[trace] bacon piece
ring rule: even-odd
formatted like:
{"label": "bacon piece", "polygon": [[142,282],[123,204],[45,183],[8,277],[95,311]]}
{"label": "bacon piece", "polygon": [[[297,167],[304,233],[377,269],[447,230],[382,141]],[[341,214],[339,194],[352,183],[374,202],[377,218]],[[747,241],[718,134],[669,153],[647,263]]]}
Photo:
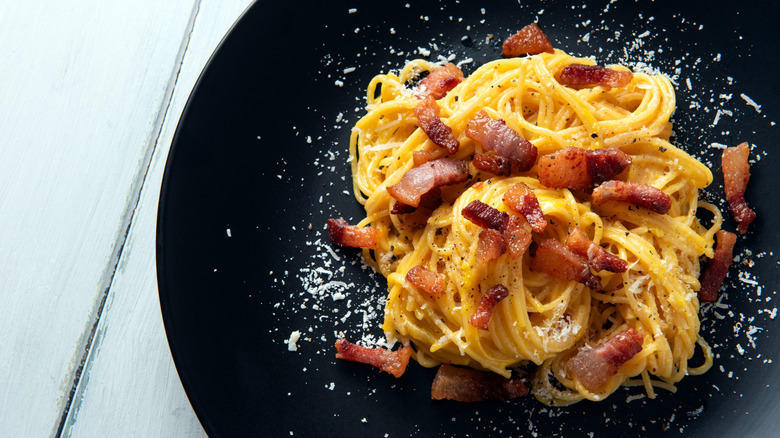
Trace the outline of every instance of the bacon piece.
{"label": "bacon piece", "polygon": [[589,266],[585,258],[577,254],[555,239],[549,238],[541,242],[531,263],[531,267],[534,271],[543,272],[564,280],[572,281],[576,281],[585,285],[592,289],[597,290],[601,289],[600,279],[591,273]]}
{"label": "bacon piece", "polygon": [[587,346],[580,348],[578,352],[567,361],[566,366],[582,384],[589,390],[594,391],[600,387],[616,374],[621,366],[642,350],[644,335],[633,328],[629,328],[596,347]]}
{"label": "bacon piece", "polygon": [[501,176],[509,176],[511,173],[511,161],[504,157],[498,155],[475,153],[472,162],[475,168]]}
{"label": "bacon piece", "polygon": [[396,201],[390,211],[391,214],[400,215],[404,214],[408,214],[416,211],[418,208],[403,203],[399,201]]}
{"label": "bacon piece", "polygon": [[535,146],[507,125],[504,120],[492,118],[483,109],[468,123],[465,133],[467,137],[480,143],[485,151],[494,151],[499,155],[511,160],[520,172],[530,170],[536,161],[538,151]]}
{"label": "bacon piece", "polygon": [[546,36],[536,23],[533,23],[524,27],[519,31],[505,40],[502,47],[503,51],[502,55],[505,57],[515,57],[525,55],[535,55],[543,52],[554,53],[553,47]]}
{"label": "bacon piece", "polygon": [[547,225],[547,222],[541,209],[538,200],[532,190],[525,183],[518,183],[513,186],[504,194],[503,201],[510,209],[523,215],[535,232],[539,233],[543,233]]}
{"label": "bacon piece", "polygon": [[380,233],[378,229],[369,227],[360,228],[356,226],[351,225],[341,217],[336,219],[328,219],[328,231],[330,243],[351,247],[359,247],[363,248],[376,249]]}
{"label": "bacon piece", "polygon": [[610,180],[623,171],[631,162],[630,156],[615,148],[591,150],[570,147],[554,153],[540,157],[537,169],[540,183],[550,188],[566,188],[580,190],[586,190],[594,185]]}
{"label": "bacon piece", "polygon": [[463,161],[449,158],[441,158],[411,169],[404,174],[398,184],[388,187],[387,191],[397,200],[411,206],[416,207],[420,205],[422,196],[439,187],[464,182],[469,176],[467,163]]}
{"label": "bacon piece", "polygon": [[445,275],[431,271],[421,265],[416,265],[407,271],[406,277],[406,281],[432,295],[438,295],[443,293],[443,287],[446,279]]}
{"label": "bacon piece", "polygon": [[580,229],[575,227],[569,234],[566,243],[569,248],[581,256],[586,257],[591,268],[596,271],[606,270],[612,272],[625,272],[627,268],[627,262],[624,260],[606,251],[605,249],[591,241]]}
{"label": "bacon piece", "polygon": [[716,300],[721,285],[727,274],[733,258],[733,249],[737,238],[736,234],[723,230],[719,230],[716,234],[716,246],[713,257],[709,262],[700,280],[701,287],[698,293],[698,299],[702,302],[712,302]]}
{"label": "bacon piece", "polygon": [[446,399],[464,402],[495,401],[505,401],[527,395],[529,391],[522,379],[516,378],[507,379],[493,373],[458,367],[443,363],[439,368],[433,381],[431,391],[431,398],[435,400],[442,400]]}
{"label": "bacon piece", "polygon": [[478,307],[469,319],[469,324],[480,329],[487,330],[489,322],[495,307],[498,303],[509,295],[509,291],[507,287],[501,284],[496,284],[487,290],[487,291],[480,300]]}
{"label": "bacon piece", "polygon": [[651,186],[634,182],[626,182],[615,180],[605,182],[594,189],[592,195],[592,206],[599,206],[609,201],[626,202],[652,211],[661,214],[667,213],[671,206],[671,198],[662,191]]}
{"label": "bacon piece", "polygon": [[577,64],[572,64],[563,68],[563,69],[557,80],[562,84],[570,86],[583,86],[600,85],[613,88],[621,88],[626,86],[633,78],[633,73],[629,71],[616,70],[600,66]]}
{"label": "bacon piece", "polygon": [[415,167],[416,167],[433,160],[433,152],[427,151],[418,150],[412,152],[413,162]]}
{"label": "bacon piece", "polygon": [[416,93],[418,97],[423,98],[430,96],[436,100],[440,99],[461,82],[464,80],[464,75],[461,69],[451,62],[444,66],[433,69],[428,75],[419,82]]}
{"label": "bacon piece", "polygon": [[589,177],[591,178],[591,184],[598,184],[613,179],[631,164],[631,156],[619,149],[615,148],[589,150],[585,152]]}
{"label": "bacon piece", "polygon": [[343,338],[339,338],[335,344],[337,351],[336,358],[372,365],[397,377],[401,377],[405,371],[412,353],[412,348],[408,345],[398,350],[394,351],[384,348],[369,348],[354,344]]}
{"label": "bacon piece", "polygon": [[592,179],[588,171],[587,158],[584,150],[577,148],[567,148],[552,154],[541,156],[537,167],[538,177],[541,184],[547,187],[556,188],[567,188],[581,190],[589,188],[592,184]]}
{"label": "bacon piece", "polygon": [[503,235],[499,232],[492,229],[481,230],[478,239],[478,243],[476,253],[476,257],[479,262],[488,262],[496,259],[506,252],[506,244]]}
{"label": "bacon piece", "polygon": [[500,211],[479,200],[472,200],[461,212],[464,217],[482,228],[499,230],[503,232],[508,222],[509,218],[508,214]]}
{"label": "bacon piece", "polygon": [[411,213],[417,210],[417,208],[424,208],[431,211],[439,207],[442,201],[441,198],[441,191],[439,187],[436,187],[421,196],[418,207],[411,206],[399,201],[396,201],[391,210],[391,214],[406,214]]}
{"label": "bacon piece", "polygon": [[433,98],[429,96],[416,105],[415,110],[419,126],[426,134],[432,142],[446,150],[450,154],[454,154],[458,151],[460,144],[453,134],[452,129],[443,122],[439,117],[440,111],[440,107]]}
{"label": "bacon piece", "polygon": [[741,234],[745,234],[749,225],[755,220],[755,212],[748,207],[744,198],[746,187],[750,177],[750,170],[748,160],[750,147],[746,141],[737,146],[726,148],[722,154],[722,168],[724,176],[724,184],[726,197],[733,215],[738,224],[738,230]]}
{"label": "bacon piece", "polygon": [[532,240],[532,229],[528,222],[523,220],[516,216],[511,216],[504,232],[504,237],[506,244],[507,252],[512,259],[516,259],[524,254],[528,248]]}

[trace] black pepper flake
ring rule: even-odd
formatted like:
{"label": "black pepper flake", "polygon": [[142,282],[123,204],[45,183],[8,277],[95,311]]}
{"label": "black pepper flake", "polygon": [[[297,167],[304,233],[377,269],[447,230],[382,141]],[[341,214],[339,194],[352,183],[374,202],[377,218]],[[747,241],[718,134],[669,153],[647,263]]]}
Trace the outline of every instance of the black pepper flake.
{"label": "black pepper flake", "polygon": [[662,153],[667,151],[667,148],[663,147],[659,147],[659,151],[662,152]]}
{"label": "black pepper flake", "polygon": [[593,138],[598,138],[598,134],[596,133],[592,133],[591,136]]}

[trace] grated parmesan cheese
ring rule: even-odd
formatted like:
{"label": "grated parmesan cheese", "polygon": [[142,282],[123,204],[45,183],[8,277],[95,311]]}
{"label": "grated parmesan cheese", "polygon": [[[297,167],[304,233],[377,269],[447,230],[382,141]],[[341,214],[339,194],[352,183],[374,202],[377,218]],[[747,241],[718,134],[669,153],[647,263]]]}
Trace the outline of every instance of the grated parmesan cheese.
{"label": "grated parmesan cheese", "polygon": [[301,332],[297,330],[294,330],[290,335],[288,340],[287,341],[288,347],[288,351],[297,351],[298,347],[297,343],[300,338],[301,334]]}

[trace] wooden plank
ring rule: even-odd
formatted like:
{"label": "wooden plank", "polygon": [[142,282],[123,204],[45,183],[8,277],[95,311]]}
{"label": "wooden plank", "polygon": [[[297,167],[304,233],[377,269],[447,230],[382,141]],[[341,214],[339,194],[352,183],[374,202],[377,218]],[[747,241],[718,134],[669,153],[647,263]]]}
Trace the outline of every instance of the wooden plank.
{"label": "wooden plank", "polygon": [[159,307],[155,269],[155,232],[158,197],[168,151],[179,117],[194,83],[213,50],[234,21],[249,4],[251,0],[203,0],[200,6],[173,97],[142,193],[141,199],[120,262],[120,267],[109,293],[105,311],[98,326],[93,347],[84,369],[84,373],[62,435],[91,437],[100,436],[204,436],[203,431],[187,399],[173,364],[165,335]]}
{"label": "wooden plank", "polygon": [[37,0],[22,2],[4,2],[0,16],[0,62],[0,133],[0,243],[0,278],[4,279],[0,296],[0,327],[4,339],[0,346],[0,436],[43,436],[56,434],[62,414],[111,279],[138,194],[162,119],[159,114],[172,89],[172,73],[181,56],[181,43],[189,28],[196,0],[121,0],[109,2],[94,0],[63,2]]}

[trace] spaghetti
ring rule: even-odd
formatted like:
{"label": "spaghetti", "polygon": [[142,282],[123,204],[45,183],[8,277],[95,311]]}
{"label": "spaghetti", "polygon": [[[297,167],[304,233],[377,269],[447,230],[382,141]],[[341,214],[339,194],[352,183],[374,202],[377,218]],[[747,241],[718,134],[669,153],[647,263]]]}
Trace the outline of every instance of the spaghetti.
{"label": "spaghetti", "polygon": [[[368,214],[357,226],[378,229],[377,247],[363,254],[387,279],[389,288],[383,328],[389,337],[411,342],[415,360],[426,367],[447,363],[487,370],[509,378],[514,369],[535,365],[532,393],[545,404],[565,405],[584,399],[601,400],[622,385],[642,385],[651,398],[655,387],[671,390],[684,375],[704,373],[713,363],[708,345],[699,335],[699,258],[713,256],[714,235],[722,225],[719,209],[698,199],[698,192],[713,181],[709,168],[669,142],[676,96],[667,77],[637,72],[625,87],[567,87],[555,79],[563,68],[572,64],[594,64],[557,50],[532,56],[497,60],[481,66],[438,101],[441,118],[461,144],[453,155],[433,143],[418,125],[415,108],[420,102],[411,89],[419,76],[438,67],[424,60],[412,60],[399,72],[374,76],[367,89],[367,114],[358,121],[351,134],[350,151],[355,196]],[[464,134],[468,123],[481,111],[503,122],[536,147],[541,157],[570,147],[588,150],[616,148],[629,155],[632,163],[620,178],[658,188],[672,199],[668,213],[660,214],[615,201],[594,207],[586,192],[548,187],[540,184],[536,167],[508,176],[497,176],[470,166],[468,181],[441,188],[442,203],[428,215],[390,213],[396,201],[386,190],[414,166],[413,151],[423,151],[429,159],[448,157],[465,160],[484,149]],[[592,241],[628,263],[625,272],[598,272],[602,287],[596,290],[531,269],[531,250],[516,259],[506,254],[487,262],[478,261],[477,248],[481,228],[463,217],[462,210],[475,199],[503,212],[508,210],[502,200],[508,189],[521,182],[533,191],[548,223],[542,234],[533,233],[534,242],[552,238],[564,242],[572,229],[579,228]],[[644,335],[641,350],[620,367],[617,373],[596,389],[588,389],[566,369],[566,361],[585,345],[596,345],[628,329],[634,329]],[[496,305],[486,331],[468,323],[485,292],[499,282],[509,290],[508,296]],[[426,294],[404,279],[408,271],[418,265],[444,277],[442,294]],[[695,216],[701,207],[714,215],[712,227],[704,227]],[[704,365],[694,368],[688,366],[698,343],[704,353]]]}

